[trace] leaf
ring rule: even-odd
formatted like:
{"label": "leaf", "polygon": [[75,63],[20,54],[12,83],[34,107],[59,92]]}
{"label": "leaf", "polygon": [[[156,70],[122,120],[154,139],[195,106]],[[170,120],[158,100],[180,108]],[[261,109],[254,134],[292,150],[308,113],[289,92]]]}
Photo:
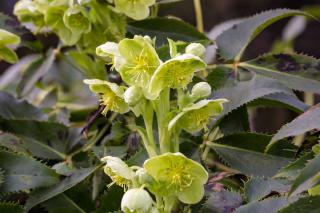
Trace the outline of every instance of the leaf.
{"label": "leaf", "polygon": [[62,193],[52,198],[41,204],[48,212],[49,213],[59,213],[63,212],[74,213],[85,213],[85,211],[79,207],[76,203],[67,196],[66,195]]}
{"label": "leaf", "polygon": [[25,211],[28,211],[33,207],[43,202],[60,194],[73,187],[84,180],[85,179],[97,170],[101,166],[98,166],[94,167],[76,170],[73,174],[67,177],[61,181],[57,184],[50,187],[46,188],[39,189],[32,192],[31,193],[25,205]]}
{"label": "leaf", "polygon": [[231,29],[225,31],[217,38],[216,43],[218,47],[219,52],[222,57],[227,60],[234,59],[239,60],[241,57],[245,49],[252,40],[261,32],[266,28],[275,22],[281,19],[291,16],[298,15],[302,15],[306,16],[307,14],[301,11],[296,10],[284,9],[278,9],[266,11],[246,19],[245,19],[238,24],[234,25]]}
{"label": "leaf", "polygon": [[34,86],[40,78],[46,74],[50,69],[52,67],[56,57],[54,50],[50,49],[44,57],[40,57],[33,62],[25,71],[19,84],[17,88],[17,93],[19,97],[25,96],[27,94],[34,88]]}
{"label": "leaf", "polygon": [[221,66],[217,66],[216,68],[208,70],[207,82],[209,83],[213,90],[217,90],[225,86],[227,86],[226,85],[230,79],[234,80],[234,76],[232,70],[229,68]]}
{"label": "leaf", "polygon": [[297,90],[303,91],[307,91],[316,93],[320,93],[320,60],[314,58],[309,56],[298,54],[269,54],[247,62],[242,63],[241,62],[239,66],[244,68],[248,70],[267,77],[273,78],[279,81],[290,88]]}
{"label": "leaf", "polygon": [[263,153],[263,149],[264,150],[268,142],[268,136],[261,135],[252,133],[243,133],[245,134],[232,135],[224,137],[219,139],[213,143],[208,144],[222,159],[225,162],[232,168],[237,170],[246,175],[269,177],[275,175],[278,170],[289,163],[293,159],[289,157],[294,154],[294,149],[289,143],[287,148],[281,147],[275,148],[267,154]]}
{"label": "leaf", "polygon": [[52,169],[41,163],[31,158],[21,155],[5,151],[0,151],[0,166],[4,171],[5,178],[3,183],[0,188],[1,193],[5,193],[16,192],[23,190],[32,189],[46,186],[50,186],[57,183],[59,180],[58,175]]}
{"label": "leaf", "polygon": [[10,94],[5,92],[0,92],[0,117],[7,119],[26,119],[43,120],[47,119],[47,116],[39,109],[33,106],[27,102],[23,100],[19,100]]}
{"label": "leaf", "polygon": [[267,150],[271,148],[276,142],[282,139],[287,137],[300,135],[306,132],[310,131],[314,129],[320,129],[320,121],[319,123],[320,117],[320,104],[314,106],[304,113],[299,116],[291,122],[283,126],[273,137],[270,143],[267,148]]}
{"label": "leaf", "polygon": [[291,203],[290,205],[279,210],[278,213],[307,213],[305,212],[312,213],[316,213],[320,211],[320,196],[312,196],[308,197],[305,197],[301,198],[295,202]]}
{"label": "leaf", "polygon": [[0,212],[5,213],[23,213],[23,208],[19,204],[8,202],[0,202]]}
{"label": "leaf", "polygon": [[16,63],[19,59],[17,55],[12,49],[5,47],[1,47],[0,50],[0,61],[3,60],[7,62],[12,64]]}
{"label": "leaf", "polygon": [[314,156],[312,152],[310,152],[303,155],[295,161],[291,163],[283,168],[277,173],[275,177],[284,178],[290,179],[291,180],[296,178],[300,173],[300,172],[305,166],[308,161],[309,160],[313,158]]}
{"label": "leaf", "polygon": [[258,98],[263,97],[267,95],[279,93],[284,93],[289,95],[293,95],[292,91],[287,88],[283,85],[272,79],[259,76],[255,76],[249,81],[238,82],[233,85],[227,86],[214,92],[213,99],[217,99],[224,98],[230,101],[224,104],[224,109],[218,118],[222,117],[245,104],[250,102]]}
{"label": "leaf", "polygon": [[308,189],[312,187],[317,183],[313,178],[314,177],[318,174],[319,174],[320,168],[320,155],[317,155],[314,159],[310,160],[306,165],[300,172],[299,176],[296,179],[292,185],[290,190],[289,195],[295,195]]}
{"label": "leaf", "polygon": [[167,43],[167,37],[173,40],[178,41],[192,42],[202,40],[209,40],[206,36],[198,31],[191,25],[187,23],[180,20],[175,19],[163,18],[157,17],[159,18],[151,18],[144,20],[140,21],[130,22],[127,26],[127,31],[134,35],[147,35],[151,37],[151,38],[156,37],[157,41],[157,46],[161,46]]}
{"label": "leaf", "polygon": [[242,205],[242,198],[240,194],[239,193],[225,190],[223,190],[219,192],[210,192],[209,196],[205,203],[203,208],[204,212],[208,212],[223,213],[231,212],[236,208]]}
{"label": "leaf", "polygon": [[242,107],[236,109],[222,119],[219,124],[220,131],[225,135],[235,134],[236,133],[249,132],[250,128],[249,123],[247,108],[246,106],[242,106]]}
{"label": "leaf", "polygon": [[275,179],[267,178],[260,178],[254,177],[249,180],[249,181],[245,183],[244,187],[244,191],[247,198],[249,202],[262,199],[268,195],[273,192],[284,193],[289,191],[289,186],[284,184],[280,181]]}
{"label": "leaf", "polygon": [[288,205],[292,201],[285,197],[272,197],[274,198],[269,198],[261,201],[257,201],[251,202],[238,208],[235,212],[236,213],[275,213],[281,208]]}
{"label": "leaf", "polygon": [[99,199],[101,206],[100,206],[93,212],[97,213],[101,213],[112,212],[120,209],[121,202],[124,192],[122,188],[116,185],[112,185],[112,187],[108,188],[108,189]]}

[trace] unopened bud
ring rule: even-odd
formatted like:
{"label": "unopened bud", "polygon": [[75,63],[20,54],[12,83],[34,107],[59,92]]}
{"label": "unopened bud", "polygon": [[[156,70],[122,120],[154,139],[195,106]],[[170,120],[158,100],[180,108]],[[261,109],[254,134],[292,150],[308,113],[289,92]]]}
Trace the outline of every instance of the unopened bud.
{"label": "unopened bud", "polygon": [[194,86],[192,89],[191,95],[192,97],[200,99],[201,98],[205,98],[209,96],[210,96],[211,92],[211,87],[208,83],[204,82],[200,82],[195,85]]}
{"label": "unopened bud", "polygon": [[193,43],[189,44],[186,48],[186,53],[192,54],[197,56],[202,57],[204,54],[206,50],[204,46],[202,44],[198,43]]}
{"label": "unopened bud", "polygon": [[130,106],[134,106],[141,100],[143,93],[142,95],[142,91],[140,87],[136,86],[132,86],[130,87],[125,91],[124,95],[124,99],[126,103]]}
{"label": "unopened bud", "polygon": [[153,201],[151,197],[147,191],[141,188],[135,188],[127,191],[124,195],[121,202],[121,210],[124,212],[134,212],[145,213],[149,213],[152,208],[152,205]]}

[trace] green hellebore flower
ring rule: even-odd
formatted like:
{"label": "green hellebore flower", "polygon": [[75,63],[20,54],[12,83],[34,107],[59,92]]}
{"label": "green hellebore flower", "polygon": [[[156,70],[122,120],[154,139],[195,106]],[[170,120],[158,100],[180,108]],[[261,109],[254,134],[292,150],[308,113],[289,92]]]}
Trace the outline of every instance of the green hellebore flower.
{"label": "green hellebore flower", "polygon": [[74,5],[66,10],[63,17],[63,20],[67,28],[69,28],[72,32],[77,34],[88,33],[91,29],[91,24],[84,9],[84,8],[79,5]]}
{"label": "green hellebore flower", "polygon": [[207,98],[209,95],[210,97],[211,91],[211,86],[206,82],[200,82],[196,84],[195,84],[192,89],[191,93],[191,97],[196,98],[198,101],[198,99]]}
{"label": "green hellebore flower", "polygon": [[153,46],[152,46],[150,37],[135,36],[133,39],[124,39],[119,42],[119,51],[122,57],[125,62],[122,61],[120,65],[117,65],[117,60],[115,67],[120,74],[122,78],[128,85],[147,86],[149,82],[151,77],[161,62]]}
{"label": "green hellebore flower", "polygon": [[201,57],[203,57],[206,50],[204,46],[202,44],[198,43],[192,43],[190,44],[189,44],[186,48],[185,52],[191,54]]}
{"label": "green hellebore flower", "polygon": [[129,17],[136,20],[140,20],[144,19],[148,17],[150,12],[149,7],[155,4],[155,0],[114,0],[114,2],[116,9],[125,14]]}
{"label": "green hellebore flower", "polygon": [[148,173],[167,190],[167,196],[171,195],[175,195],[182,202],[188,204],[194,204],[199,202],[203,198],[204,192],[204,185],[208,179],[208,174],[206,170],[198,163],[186,157],[180,153],[167,153],[162,155],[151,158],[144,162],[144,167]]}
{"label": "green hellebore flower", "polygon": [[202,100],[190,106],[183,108],[181,112],[177,115],[170,121],[168,127],[170,131],[174,126],[177,126],[181,128],[190,133],[194,133],[199,131],[202,129],[207,129],[207,125],[209,121],[217,116],[222,112],[223,108],[223,103],[228,102],[226,99],[218,99],[214,100]]}
{"label": "green hellebore flower", "polygon": [[184,88],[191,82],[195,72],[199,71],[205,68],[206,66],[205,62],[197,56],[190,54],[184,54],[176,57],[167,61],[159,66],[152,77],[150,82],[148,91],[150,95],[149,99],[156,99],[161,91],[167,87],[176,89],[180,88]]}
{"label": "green hellebore flower", "polygon": [[109,185],[116,184],[124,188],[126,188],[131,185],[133,179],[135,175],[134,171],[124,162],[119,158],[117,157],[107,156],[101,159],[101,161],[105,163],[104,172],[111,178],[113,182]]}
{"label": "green hellebore flower", "polygon": [[106,61],[110,64],[114,65],[113,66],[112,68],[115,68],[116,70],[120,70],[122,65],[125,64],[125,60],[121,55],[119,51],[119,46],[117,43],[113,42],[106,42],[106,43],[101,45],[96,48],[96,54]]}
{"label": "green hellebore flower", "polygon": [[38,10],[38,6],[36,1],[26,0],[20,0],[15,4],[13,12],[18,18],[19,20],[20,21],[24,23],[33,23],[35,26],[40,27],[44,26],[44,21],[43,14]]}
{"label": "green hellebore flower", "polygon": [[121,202],[121,210],[126,213],[150,213],[152,208],[153,201],[151,197],[147,191],[141,188],[135,188],[128,190],[124,195]]}
{"label": "green hellebore flower", "polygon": [[132,107],[136,105],[141,99],[143,97],[143,93],[141,88],[137,86],[131,86],[125,91],[124,95],[124,99],[127,104]]}
{"label": "green hellebore flower", "polygon": [[124,88],[114,83],[109,82],[96,79],[91,80],[87,79],[83,82],[89,85],[91,91],[99,95],[100,97],[101,105],[104,105],[105,107],[101,114],[105,115],[110,110],[121,114],[125,113],[129,111],[129,107],[128,106],[125,102],[123,98]]}

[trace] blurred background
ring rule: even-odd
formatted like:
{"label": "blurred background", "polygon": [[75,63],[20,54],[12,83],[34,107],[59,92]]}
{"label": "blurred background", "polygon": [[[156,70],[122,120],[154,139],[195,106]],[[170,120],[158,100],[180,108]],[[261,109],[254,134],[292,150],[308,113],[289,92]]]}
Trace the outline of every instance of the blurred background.
{"label": "blurred background", "polygon": [[[279,8],[303,9],[313,7],[318,5],[320,9],[320,0],[202,0],[202,5],[205,31],[208,32],[213,29],[217,25],[226,21],[238,18],[250,16],[265,10]],[[253,129],[260,132],[273,133],[284,124],[291,120],[295,115],[288,111],[280,109],[257,109],[252,117],[254,124]],[[269,51],[275,46],[275,41],[281,40],[283,36],[283,28],[287,25],[289,18],[275,24],[268,28],[256,38],[248,48],[246,52],[245,58],[252,58]],[[320,22],[316,20],[308,22],[304,30],[294,40],[293,47],[296,52],[303,53],[320,58]],[[195,18],[194,13],[193,0],[181,0],[183,1],[163,6],[160,9],[160,16],[172,15],[182,19],[195,26]],[[0,0],[0,11],[12,17],[13,6],[17,0]],[[55,37],[44,38],[45,43],[50,46],[50,43],[55,42]],[[3,62],[0,65],[0,75],[9,65]],[[19,50],[18,53],[24,55],[26,50]],[[316,102],[319,102],[319,97],[316,97]],[[298,93],[299,98],[304,96]]]}

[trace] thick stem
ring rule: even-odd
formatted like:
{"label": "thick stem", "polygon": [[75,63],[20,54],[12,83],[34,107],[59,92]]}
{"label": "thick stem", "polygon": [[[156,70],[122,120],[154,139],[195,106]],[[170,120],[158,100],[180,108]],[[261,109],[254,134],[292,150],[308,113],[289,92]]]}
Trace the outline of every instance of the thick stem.
{"label": "thick stem", "polygon": [[200,32],[204,32],[203,19],[201,4],[201,0],[196,0],[192,1],[194,2],[195,15],[196,15],[197,28]]}

